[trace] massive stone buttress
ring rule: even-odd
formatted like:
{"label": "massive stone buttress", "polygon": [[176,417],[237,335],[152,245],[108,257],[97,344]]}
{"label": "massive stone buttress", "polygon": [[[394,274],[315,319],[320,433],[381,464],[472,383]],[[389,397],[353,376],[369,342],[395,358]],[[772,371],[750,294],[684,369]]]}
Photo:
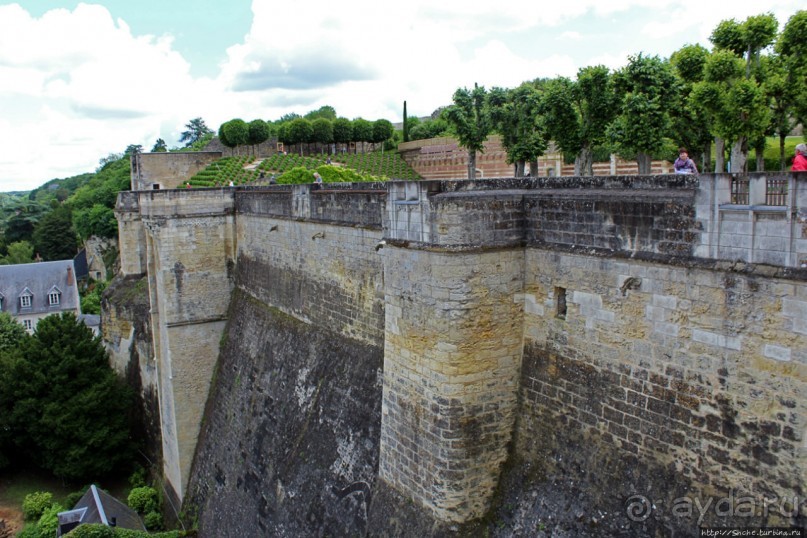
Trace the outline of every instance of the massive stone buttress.
{"label": "massive stone buttress", "polygon": [[221,189],[195,192],[191,197],[181,191],[144,192],[138,197],[145,236],[145,260],[148,277],[155,356],[157,363],[160,411],[162,430],[164,476],[173,488],[178,501],[182,499],[187,483],[221,337],[225,324],[233,284],[232,279],[236,246],[235,241],[232,190]]}

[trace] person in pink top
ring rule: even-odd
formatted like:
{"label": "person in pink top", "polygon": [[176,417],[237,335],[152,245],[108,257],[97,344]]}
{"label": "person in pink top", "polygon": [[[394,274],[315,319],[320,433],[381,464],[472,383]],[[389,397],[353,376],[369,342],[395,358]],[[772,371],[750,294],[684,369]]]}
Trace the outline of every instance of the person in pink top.
{"label": "person in pink top", "polygon": [[795,149],[795,157],[790,171],[807,171],[807,145],[803,143],[797,145]]}

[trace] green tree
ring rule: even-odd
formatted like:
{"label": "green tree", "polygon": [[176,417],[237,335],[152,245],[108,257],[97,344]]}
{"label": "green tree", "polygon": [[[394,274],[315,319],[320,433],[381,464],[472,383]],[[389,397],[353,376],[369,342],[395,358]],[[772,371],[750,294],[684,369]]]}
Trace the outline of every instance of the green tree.
{"label": "green tree", "polygon": [[617,94],[622,96],[619,103],[619,114],[607,129],[608,137],[620,155],[626,158],[636,158],[640,174],[649,174],[652,154],[661,150],[665,143],[665,138],[671,134],[671,125],[668,105],[675,97],[678,90],[677,80],[669,63],[656,56],[646,56],[640,55],[629,57],[629,64],[615,75],[615,83]]}
{"label": "green tree", "polygon": [[617,103],[612,75],[606,66],[596,66],[579,69],[576,81],[561,77],[545,82],[540,109],[549,136],[564,154],[575,156],[575,175],[590,176],[593,172],[593,152],[595,147],[602,145],[605,141],[606,128],[613,120],[617,111]]}
{"label": "green tree", "polygon": [[288,128],[288,137],[291,144],[299,144],[299,152],[301,156],[303,153],[303,144],[309,144],[313,138],[313,128],[311,123],[309,120],[302,118],[296,118],[289,123]]}
{"label": "green tree", "polygon": [[492,88],[488,95],[491,120],[497,132],[501,135],[503,145],[507,153],[507,162],[516,165],[516,178],[524,175],[525,163],[537,162],[537,158],[545,152],[547,145],[547,139],[539,121],[539,112],[540,96],[535,86],[529,83],[525,83],[514,89]]}
{"label": "green tree", "polygon": [[403,142],[409,142],[409,127],[410,127],[408,119],[407,110],[407,104],[404,100],[403,107],[402,138]]}
{"label": "green tree", "polygon": [[129,145],[128,145],[124,152],[124,156],[128,157],[134,154],[141,153],[142,153],[143,149],[143,146],[139,144],[131,144]]}
{"label": "green tree", "polygon": [[158,138],[155,143],[151,150],[151,152],[167,152],[168,150],[167,145],[164,139],[160,138]]}
{"label": "green tree", "polygon": [[270,128],[266,121],[259,119],[255,119],[248,124],[248,142],[253,148],[253,155],[254,153],[254,147],[268,140],[270,135]]}
{"label": "green tree", "polygon": [[[764,73],[762,88],[770,107],[772,132],[778,135],[779,141],[779,170],[785,171],[787,166],[785,151],[785,142],[788,135],[798,123],[796,107],[799,93],[804,91],[803,86],[793,84],[792,72],[788,68],[787,62],[781,56],[765,57],[762,62]],[[761,154],[757,150],[757,170],[761,172],[760,162]]]}
{"label": "green tree", "polygon": [[357,118],[352,121],[352,126],[353,140],[357,142],[362,142],[362,150],[364,150],[364,143],[370,143],[373,139],[373,127],[371,122],[362,118]]}
{"label": "green tree", "polygon": [[[0,312],[0,383],[5,382],[11,378],[3,374],[9,370],[11,362],[7,357],[8,353],[16,349],[24,338],[29,336],[21,324],[16,321],[8,312]],[[0,469],[7,467],[11,461],[14,448],[14,433],[12,429],[9,414],[13,401],[7,387],[0,385]]]}
{"label": "green tree", "polygon": [[[770,114],[765,93],[761,86],[761,70],[757,69],[757,74],[752,73],[752,66],[759,68],[761,51],[773,43],[776,37],[778,23],[771,13],[748,17],[742,24],[732,19],[721,21],[712,33],[710,39],[716,49],[705,68],[706,80],[700,87],[693,90],[705,95],[704,85],[711,85],[710,99],[705,105],[715,117],[715,129],[717,136],[732,141],[731,160],[731,172],[745,172],[750,140],[754,141],[763,137],[770,123]],[[744,74],[742,65],[739,70],[728,61],[727,53],[744,60]],[[740,99],[732,112],[728,98]]]}
{"label": "green tree", "polygon": [[285,123],[280,123],[275,126],[278,141],[286,147],[288,147],[292,144],[289,132],[289,122],[283,122]]}
{"label": "green tree", "polygon": [[352,123],[348,118],[340,117],[333,121],[333,138],[335,143],[340,144],[346,149],[348,143],[353,141],[353,127]]}
{"label": "green tree", "polygon": [[221,142],[232,149],[249,143],[249,126],[245,121],[239,118],[235,118],[221,125],[220,133],[222,130],[225,135]]}
{"label": "green tree", "polygon": [[7,247],[8,254],[2,259],[0,259],[0,264],[5,265],[12,265],[30,263],[33,261],[34,248],[32,244],[27,241],[19,241],[9,244]]}
{"label": "green tree", "polygon": [[71,313],[50,316],[39,321],[33,337],[25,337],[15,349],[6,354],[0,380],[0,405],[6,405],[1,414],[7,417],[16,442],[44,468],[65,479],[90,479],[110,472],[120,464],[130,461],[134,448],[129,437],[129,417],[133,396],[131,391],[111,370],[106,352],[99,337],[94,338],[90,330]]}
{"label": "green tree", "polygon": [[755,140],[765,133],[770,121],[770,112],[761,86],[754,78],[746,79],[743,73],[744,67],[742,60],[729,50],[715,50],[706,61],[704,80],[694,85],[690,98],[693,107],[699,107],[712,117],[712,130],[716,137],[717,155],[716,170],[722,170],[723,139],[732,144],[731,161],[731,172],[744,172],[749,140]]}
{"label": "green tree", "polygon": [[773,112],[776,129],[780,137],[780,149],[781,165],[784,170],[784,137],[790,132],[788,127],[794,123],[807,123],[807,65],[804,59],[807,58],[807,10],[801,10],[790,17],[784,27],[776,43],[777,61],[774,65],[776,70],[776,82],[770,82],[766,77],[767,92],[774,102]]}
{"label": "green tree", "polygon": [[116,238],[118,233],[117,220],[114,214],[114,210],[102,204],[94,204],[93,206],[76,210],[73,214],[73,224],[74,228],[80,237],[85,240],[93,236],[109,238]]}
{"label": "green tree", "polygon": [[391,122],[385,119],[379,119],[372,123],[372,138],[371,142],[375,145],[379,143],[383,143],[393,137],[394,132],[394,128]]}
{"label": "green tree", "polygon": [[213,134],[213,131],[205,123],[200,116],[189,121],[185,126],[186,130],[181,133],[180,139],[180,143],[185,143],[185,148],[192,145],[207,135]]}
{"label": "green tree", "polygon": [[304,118],[312,122],[317,119],[323,118],[331,122],[337,118],[335,108],[329,105],[325,105],[316,110],[308,112]]}
{"label": "green tree", "polygon": [[318,144],[325,145],[331,144],[334,140],[333,126],[332,121],[323,117],[320,117],[313,120],[311,124],[312,128],[312,141]]}
{"label": "green tree", "polygon": [[487,93],[484,87],[480,87],[475,83],[473,90],[462,88],[456,90],[453,96],[453,104],[446,109],[445,116],[457,138],[460,146],[468,149],[468,180],[474,180],[476,172],[476,153],[484,151],[484,144],[492,129],[492,125],[487,104]]}
{"label": "green tree", "polygon": [[37,254],[45,261],[71,259],[77,254],[77,237],[72,225],[72,218],[69,206],[65,205],[60,205],[45,216],[37,227],[33,235],[33,245]]}
{"label": "green tree", "polygon": [[10,350],[17,346],[19,342],[26,334],[25,330],[22,325],[15,320],[8,312],[0,312],[0,353]]}
{"label": "green tree", "polygon": [[692,156],[696,155],[694,151],[697,147],[702,155],[700,170],[706,171],[711,168],[711,149],[712,145],[711,116],[700,107],[692,106],[690,98],[695,84],[702,81],[704,77],[705,64],[709,56],[709,51],[700,45],[687,45],[672,54],[670,62],[681,82],[681,90],[677,97],[672,118],[672,126],[678,140],[678,144],[690,149]]}
{"label": "green tree", "polygon": [[433,138],[441,136],[447,136],[450,128],[446,120],[441,118],[433,119],[429,119],[421,122],[417,117],[409,118],[410,126],[410,140],[416,140]]}

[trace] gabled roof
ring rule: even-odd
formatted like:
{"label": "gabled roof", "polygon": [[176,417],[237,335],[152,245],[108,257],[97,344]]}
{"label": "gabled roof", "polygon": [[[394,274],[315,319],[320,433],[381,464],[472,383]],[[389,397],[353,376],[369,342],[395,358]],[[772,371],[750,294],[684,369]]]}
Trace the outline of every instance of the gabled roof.
{"label": "gabled roof", "polygon": [[[9,312],[13,317],[21,313],[30,314],[57,312],[68,310],[79,311],[77,286],[74,267],[72,259],[47,262],[0,266],[0,295],[4,296],[3,311]],[[62,294],[59,306],[48,305],[48,293],[55,286]],[[33,298],[31,308],[20,309],[19,298],[27,288]]]}
{"label": "gabled roof", "polygon": [[86,251],[85,249],[82,249],[73,259],[76,276],[76,278],[80,280],[88,278],[89,270],[87,260]]}
{"label": "gabled roof", "polygon": [[58,513],[60,529],[64,525],[70,525],[70,530],[75,526],[70,523],[85,524],[83,523],[99,523],[110,526],[114,518],[115,525],[122,528],[146,531],[145,527],[141,519],[136,512],[120,501],[94,485],[92,485],[77,503],[72,510]]}

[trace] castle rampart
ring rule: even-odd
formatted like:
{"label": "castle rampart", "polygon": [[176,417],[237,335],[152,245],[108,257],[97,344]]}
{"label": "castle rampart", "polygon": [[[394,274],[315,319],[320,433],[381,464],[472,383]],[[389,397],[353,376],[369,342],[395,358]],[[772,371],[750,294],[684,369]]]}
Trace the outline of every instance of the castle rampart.
{"label": "castle rampart", "polygon": [[[121,245],[137,244],[137,214],[145,229],[155,348],[159,365],[166,476],[181,497],[188,489],[195,502],[215,511],[208,496],[233,509],[252,505],[267,533],[290,528],[321,532],[365,532],[374,493],[388,486],[438,522],[466,522],[485,515],[508,474],[523,472],[577,481],[601,508],[640,493],[665,501],[680,493],[715,495],[729,491],[797,496],[804,489],[807,370],[807,253],[804,178],[791,174],[755,174],[744,178],[729,175],[511,179],[334,185],[315,191],[311,185],[140,192],[120,198]],[[198,449],[199,423],[222,333],[220,373],[210,399]],[[353,397],[348,380],[332,377],[328,362],[340,373],[365,368]],[[330,510],[346,498],[329,492],[360,492],[350,502],[351,522]],[[309,528],[297,502],[331,513]],[[528,480],[512,501],[529,510]],[[134,271],[143,256],[123,254]],[[196,449],[195,472],[188,487],[189,461]],[[689,523],[666,518],[664,525],[678,528]]]}

